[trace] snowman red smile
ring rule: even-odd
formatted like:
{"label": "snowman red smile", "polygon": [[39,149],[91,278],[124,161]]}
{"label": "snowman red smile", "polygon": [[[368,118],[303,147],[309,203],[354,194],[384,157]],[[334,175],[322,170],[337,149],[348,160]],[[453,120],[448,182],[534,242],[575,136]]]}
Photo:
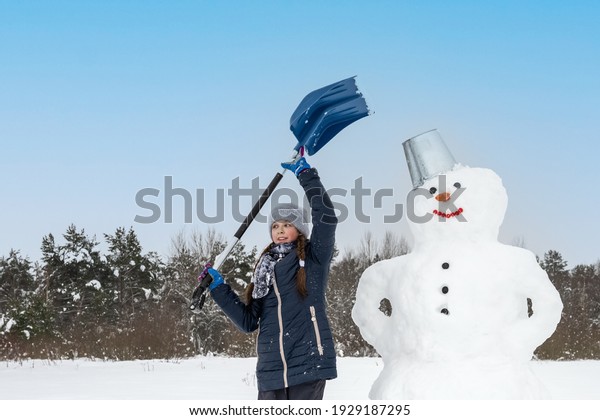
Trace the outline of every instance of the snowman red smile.
{"label": "snowman red smile", "polygon": [[444,213],[437,210],[437,209],[433,211],[433,214],[440,216],[438,217],[446,218],[450,218],[455,217],[463,213],[463,208],[459,208],[457,211],[450,213]]}
{"label": "snowman red smile", "polygon": [[[433,210],[433,214],[437,215],[442,218],[450,218],[455,217],[463,213],[463,209],[462,207],[457,210],[451,213],[448,213],[442,212],[438,210],[437,209]],[[441,193],[436,196],[435,195],[435,200],[441,202],[446,202],[450,200],[451,194],[447,192],[443,193]]]}

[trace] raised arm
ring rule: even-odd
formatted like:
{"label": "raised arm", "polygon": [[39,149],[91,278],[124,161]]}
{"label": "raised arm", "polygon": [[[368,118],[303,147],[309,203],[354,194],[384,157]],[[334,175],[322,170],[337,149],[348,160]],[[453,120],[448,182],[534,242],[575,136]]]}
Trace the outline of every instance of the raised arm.
{"label": "raised arm", "polygon": [[311,246],[314,257],[322,264],[328,263],[331,259],[333,255],[335,242],[335,232],[338,221],[333,204],[319,177],[317,170],[309,165],[304,157],[302,157],[291,162],[282,163],[282,167],[291,170],[297,177],[304,190],[311,209],[311,217],[313,226],[310,239]]}
{"label": "raised arm", "polygon": [[312,228],[310,240],[313,254],[318,261],[325,263],[329,261],[333,256],[335,241],[335,233],[338,221],[333,204],[321,181],[317,171],[314,167],[302,172],[298,177],[300,183],[304,190],[311,209]]}

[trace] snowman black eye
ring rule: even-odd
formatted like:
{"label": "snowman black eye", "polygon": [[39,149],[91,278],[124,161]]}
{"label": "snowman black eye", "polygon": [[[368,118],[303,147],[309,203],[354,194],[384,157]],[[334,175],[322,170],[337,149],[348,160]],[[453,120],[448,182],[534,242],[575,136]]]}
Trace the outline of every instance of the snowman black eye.
{"label": "snowman black eye", "polygon": [[457,181],[454,185],[454,188],[455,186],[458,190],[459,189],[461,188],[461,184],[458,182]]}
{"label": "snowman black eye", "polygon": [[432,194],[432,195],[436,193],[437,191],[437,189],[435,187],[431,187],[429,190],[430,194]]}

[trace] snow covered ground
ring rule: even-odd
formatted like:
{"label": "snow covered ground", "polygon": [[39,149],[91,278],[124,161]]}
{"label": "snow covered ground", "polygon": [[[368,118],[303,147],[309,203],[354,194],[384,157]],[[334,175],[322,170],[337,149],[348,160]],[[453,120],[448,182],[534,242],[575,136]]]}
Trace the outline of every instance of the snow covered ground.
{"label": "snow covered ground", "polygon": [[[256,396],[256,385],[254,373],[255,358],[198,357],[176,361],[166,361],[160,360],[112,362],[81,360],[55,362],[39,360],[32,360],[20,362],[1,362],[0,367],[0,399],[5,400],[201,400],[254,400]],[[535,372],[546,385],[556,400],[600,400],[600,361],[548,362],[531,362]],[[339,358],[338,363],[339,378],[328,382],[325,393],[325,400],[366,400],[370,387],[382,368],[381,358]]]}
{"label": "snow covered ground", "polygon": [[[382,369],[382,360],[375,358],[338,358],[339,377],[327,384],[324,402],[289,402],[256,401],[256,386],[254,372],[255,358],[245,358],[198,357],[177,361],[160,360],[111,362],[81,360],[51,362],[39,360],[0,363],[0,419],[57,419],[61,420],[141,418],[147,420],[188,418],[193,417],[238,419],[242,417],[258,418],[290,416],[286,410],[321,410],[310,415],[297,411],[291,414],[305,414],[305,418],[339,418],[351,414],[351,418],[373,418],[373,414],[363,410],[380,408],[377,417],[383,417],[381,410],[383,402],[369,401],[367,396],[371,385]],[[579,361],[575,362],[532,362],[534,370],[552,393],[556,401],[386,401],[386,407],[397,410],[401,406],[405,415],[410,409],[409,419],[468,419],[543,418],[547,420],[584,419],[596,419],[600,408],[600,361]],[[226,410],[216,414],[208,412],[192,412],[198,410]],[[272,410],[257,415],[252,410]]]}

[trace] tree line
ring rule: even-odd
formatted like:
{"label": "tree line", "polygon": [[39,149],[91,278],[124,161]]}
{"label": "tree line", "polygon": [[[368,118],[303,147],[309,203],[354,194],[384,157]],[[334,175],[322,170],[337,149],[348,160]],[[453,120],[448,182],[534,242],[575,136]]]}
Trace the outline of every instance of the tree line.
{"label": "tree line", "polygon": [[[212,230],[204,233],[181,234],[173,238],[170,254],[165,258],[153,252],[145,253],[133,229],[118,228],[114,233],[104,235],[104,252],[100,251],[98,239],[71,225],[58,241],[51,233],[42,239],[42,258],[35,262],[15,250],[0,258],[0,359],[18,360],[25,358],[59,359],[81,357],[110,360],[189,357],[201,354],[220,354],[236,357],[255,357],[255,334],[240,333],[209,297],[201,313],[192,313],[188,308],[197,277],[204,262],[213,261],[226,245],[223,236]],[[558,251],[550,250],[538,261],[561,295],[564,305],[562,318],[554,335],[535,352],[539,359],[567,360],[600,358],[600,261],[594,265],[578,265],[568,271],[567,263]],[[377,353],[361,336],[351,317],[356,289],[362,272],[377,261],[405,254],[410,251],[405,239],[388,232],[380,241],[367,233],[355,249],[336,252],[331,268],[327,295],[329,316],[339,356],[373,356]],[[259,252],[255,247],[249,250],[240,241],[220,270],[233,289],[241,295],[249,283]],[[389,315],[393,309],[385,299],[379,309]]]}

